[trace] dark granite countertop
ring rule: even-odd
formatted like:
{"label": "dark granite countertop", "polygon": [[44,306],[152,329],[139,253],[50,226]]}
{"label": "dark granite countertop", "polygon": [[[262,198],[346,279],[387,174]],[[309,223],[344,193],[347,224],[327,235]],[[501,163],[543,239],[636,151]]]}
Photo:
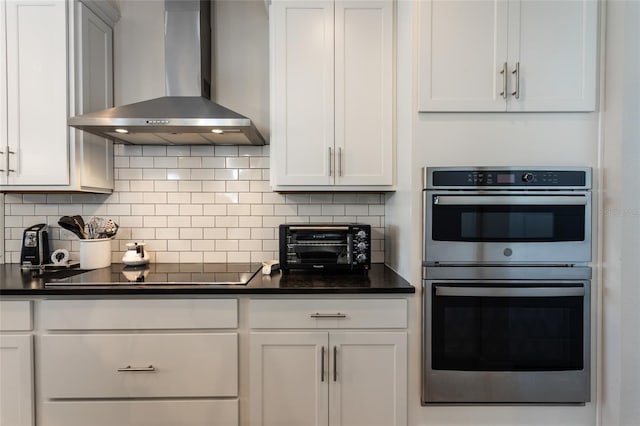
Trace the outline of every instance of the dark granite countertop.
{"label": "dark granite countertop", "polygon": [[269,275],[263,275],[260,270],[261,264],[152,264],[145,267],[126,267],[122,264],[113,264],[109,267],[81,272],[75,269],[66,269],[55,271],[46,270],[44,276],[41,270],[22,270],[18,264],[0,265],[0,295],[112,295],[151,294],[155,295],[222,294],[368,294],[414,293],[416,288],[384,264],[373,264],[368,274],[358,273],[339,273],[291,272],[287,274],[277,271]]}

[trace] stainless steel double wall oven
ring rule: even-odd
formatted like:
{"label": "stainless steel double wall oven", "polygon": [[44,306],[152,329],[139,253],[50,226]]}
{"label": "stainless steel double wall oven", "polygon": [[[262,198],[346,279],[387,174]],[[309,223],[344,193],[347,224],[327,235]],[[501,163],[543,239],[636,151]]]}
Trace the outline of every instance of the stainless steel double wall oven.
{"label": "stainless steel double wall oven", "polygon": [[587,168],[424,168],[423,318],[423,356],[422,403],[583,403],[590,400],[591,244],[591,170]]}

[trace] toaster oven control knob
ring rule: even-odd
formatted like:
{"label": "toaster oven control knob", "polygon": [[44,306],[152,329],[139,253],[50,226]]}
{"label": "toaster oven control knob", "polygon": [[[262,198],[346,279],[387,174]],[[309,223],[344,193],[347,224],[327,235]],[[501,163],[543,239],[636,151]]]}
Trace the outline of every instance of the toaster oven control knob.
{"label": "toaster oven control knob", "polygon": [[367,248],[367,244],[364,242],[358,242],[356,246],[358,250],[363,251]]}
{"label": "toaster oven control knob", "polygon": [[356,256],[356,261],[359,263],[364,263],[367,259],[367,258],[366,254],[361,253]]}
{"label": "toaster oven control knob", "polygon": [[363,230],[359,230],[356,235],[357,239],[362,240],[364,240],[365,239],[367,235],[365,231]]}
{"label": "toaster oven control knob", "polygon": [[532,182],[534,179],[534,175],[531,173],[527,172],[522,175],[522,181],[526,183]]}

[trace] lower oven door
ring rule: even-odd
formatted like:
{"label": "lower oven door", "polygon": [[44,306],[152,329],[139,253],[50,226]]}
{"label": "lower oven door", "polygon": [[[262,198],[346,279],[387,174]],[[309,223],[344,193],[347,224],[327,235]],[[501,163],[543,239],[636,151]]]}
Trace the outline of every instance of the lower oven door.
{"label": "lower oven door", "polygon": [[425,280],[423,287],[423,368],[422,403],[583,403],[590,400],[590,281],[497,282],[441,281]]}

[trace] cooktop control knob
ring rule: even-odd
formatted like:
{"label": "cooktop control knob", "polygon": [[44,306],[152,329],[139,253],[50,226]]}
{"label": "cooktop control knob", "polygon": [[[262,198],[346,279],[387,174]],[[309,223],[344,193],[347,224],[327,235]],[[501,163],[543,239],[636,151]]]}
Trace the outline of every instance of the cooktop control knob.
{"label": "cooktop control knob", "polygon": [[531,173],[527,172],[522,175],[522,181],[526,183],[532,182],[534,178],[534,175]]}

